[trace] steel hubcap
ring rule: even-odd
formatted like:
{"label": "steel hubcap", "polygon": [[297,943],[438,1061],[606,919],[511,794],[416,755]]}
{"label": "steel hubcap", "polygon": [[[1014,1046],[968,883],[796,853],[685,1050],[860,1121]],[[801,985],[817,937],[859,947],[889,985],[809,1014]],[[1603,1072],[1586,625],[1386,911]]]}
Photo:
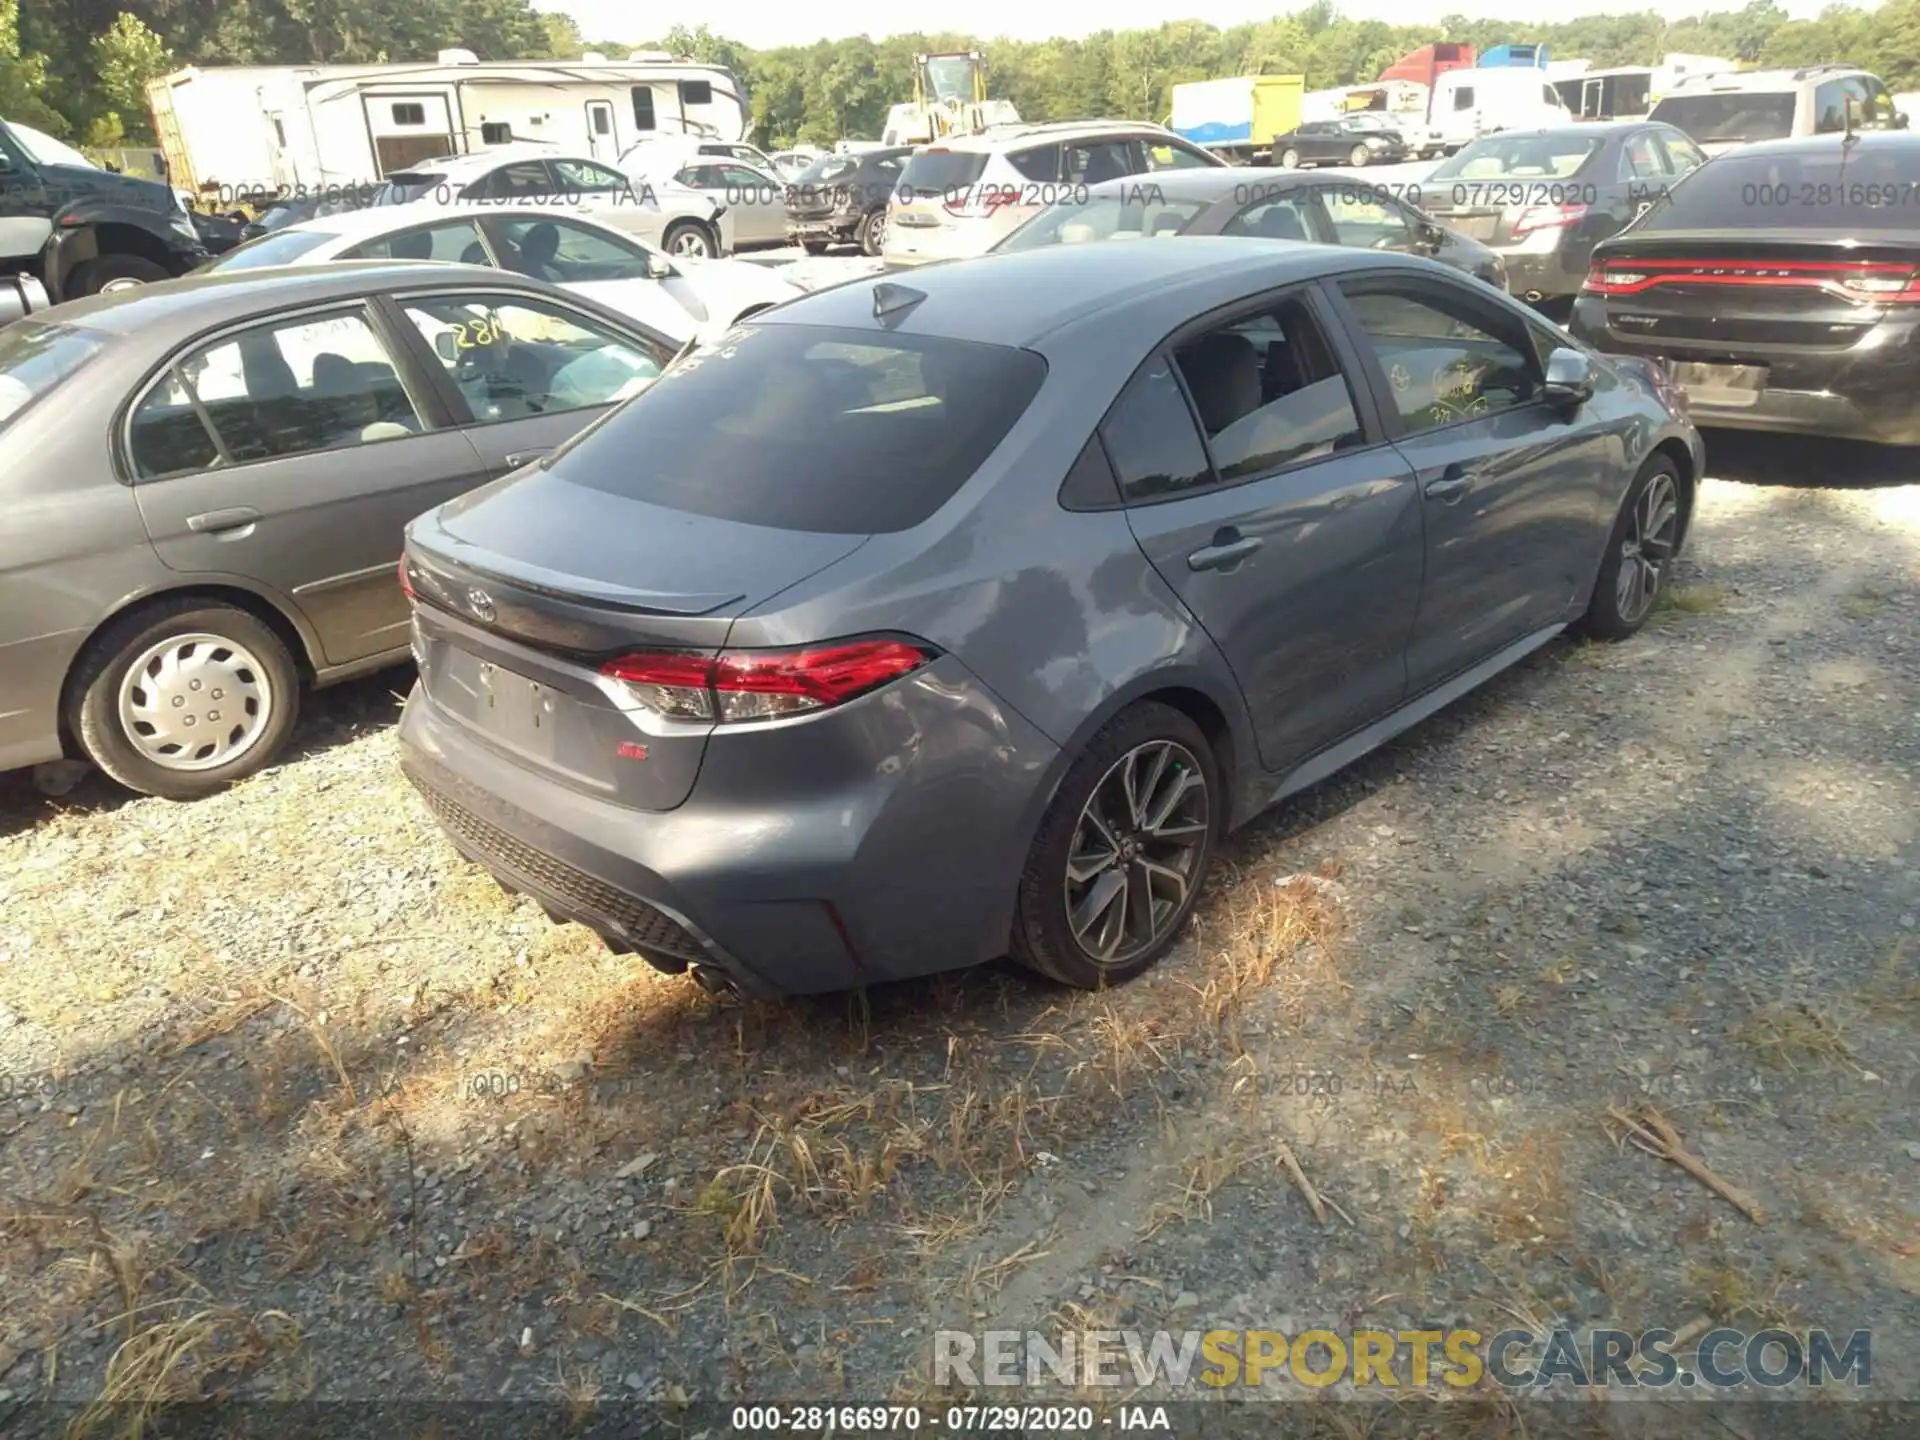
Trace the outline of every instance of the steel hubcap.
{"label": "steel hubcap", "polygon": [[1209,797],[1203,771],[1190,751],[1172,741],[1153,741],[1135,748],[1115,763],[1095,787],[1078,820],[1070,846],[1064,888],[1064,902],[1070,930],[1085,953],[1101,965],[1123,965],[1152,947],[1181,919],[1189,903],[1209,828]]}
{"label": "steel hubcap", "polygon": [[146,759],[173,771],[202,771],[233,761],[258,741],[272,712],[273,694],[266,672],[254,654],[232,640],[208,632],[169,637],[147,648],[130,668],[119,688],[119,718],[125,736]]}
{"label": "steel hubcap", "polygon": [[1673,480],[1663,473],[1654,476],[1633,508],[1626,535],[1621,544],[1621,559],[1616,594],[1617,608],[1622,620],[1632,624],[1646,615],[1656,600],[1664,580],[1667,563],[1673,557],[1679,505]]}
{"label": "steel hubcap", "polygon": [[119,292],[141,287],[144,282],[138,279],[122,277],[110,280],[101,285],[99,292],[105,294]]}

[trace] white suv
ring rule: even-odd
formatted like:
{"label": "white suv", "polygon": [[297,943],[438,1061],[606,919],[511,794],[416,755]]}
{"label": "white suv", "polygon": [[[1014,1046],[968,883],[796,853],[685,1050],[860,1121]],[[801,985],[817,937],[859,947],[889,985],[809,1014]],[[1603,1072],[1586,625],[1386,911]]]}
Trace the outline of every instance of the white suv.
{"label": "white suv", "polygon": [[1880,78],[1850,65],[1830,64],[1799,68],[1686,76],[1653,107],[1649,119],[1675,125],[1711,156],[1743,143],[1829,133],[1906,128],[1908,119]]}
{"label": "white suv", "polygon": [[1179,169],[1225,166],[1226,162],[1159,126],[1138,122],[1081,122],[1001,124],[972,135],[951,137],[917,150],[909,161],[890,200],[883,260],[891,268],[980,255],[1038,211],[1100,182]]}

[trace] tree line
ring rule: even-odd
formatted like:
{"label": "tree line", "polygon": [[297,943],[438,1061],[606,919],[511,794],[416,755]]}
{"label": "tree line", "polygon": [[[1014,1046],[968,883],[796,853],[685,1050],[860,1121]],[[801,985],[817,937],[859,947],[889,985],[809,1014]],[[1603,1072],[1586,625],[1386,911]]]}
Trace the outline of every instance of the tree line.
{"label": "tree line", "polygon": [[1920,0],[1890,0],[1875,10],[1836,4],[1811,21],[1793,21],[1774,0],[1751,0],[1742,8],[1669,21],[1655,12],[1585,17],[1551,25],[1447,15],[1431,27],[1343,19],[1329,0],[1269,20],[1221,28],[1196,20],[1040,42],[983,39],[955,32],[836,40],[757,50],[700,28],[677,27],[658,39],[588,43],[568,16],[534,11],[528,0],[182,0],[36,0],[24,15],[17,0],[0,0],[0,117],[23,121],[82,144],[108,146],[151,141],[143,88],[149,79],[181,65],[346,63],[429,59],[439,49],[459,45],[488,60],[574,58],[591,48],[616,58],[636,49],[660,49],[728,66],[749,88],[756,138],[771,147],[879,136],[888,106],[911,97],[915,53],[980,49],[987,53],[991,95],[1010,100],[1031,120],[1103,116],[1161,121],[1169,114],[1171,88],[1184,81],[1256,73],[1303,74],[1312,89],[1367,81],[1407,51],[1435,42],[1546,44],[1555,58],[1587,58],[1597,67],[1656,64],[1666,52],[1709,54],[1765,66],[1841,61],[1872,70],[1896,90],[1920,86]]}

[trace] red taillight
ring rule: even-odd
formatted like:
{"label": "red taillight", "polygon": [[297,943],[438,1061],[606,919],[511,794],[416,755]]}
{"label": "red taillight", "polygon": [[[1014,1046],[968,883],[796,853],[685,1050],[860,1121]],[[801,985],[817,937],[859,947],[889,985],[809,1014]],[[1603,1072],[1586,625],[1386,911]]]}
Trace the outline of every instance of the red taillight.
{"label": "red taillight", "polygon": [[632,702],[667,718],[721,723],[774,718],[811,712],[836,706],[922,667],[932,658],[926,650],[902,641],[875,639],[795,650],[770,651],[732,650],[715,657],[681,652],[643,652],[620,657],[601,667],[604,678],[620,684]]}
{"label": "red taillight", "polygon": [[398,575],[400,586],[406,598],[411,602],[418,598],[410,579],[408,560],[403,555],[398,565]]}
{"label": "red taillight", "polygon": [[1521,212],[1514,224],[1512,234],[1516,239],[1540,230],[1562,228],[1580,223],[1586,216],[1588,208],[1585,204],[1532,205]]}
{"label": "red taillight", "polygon": [[1838,262],[1712,258],[1696,260],[1646,259],[1595,260],[1583,285],[1584,293],[1627,296],[1670,284],[1740,288],[1789,288],[1822,290],[1868,304],[1920,303],[1920,273],[1912,263],[1857,261]]}
{"label": "red taillight", "polygon": [[944,207],[949,213],[966,218],[981,218],[993,215],[1001,206],[1014,203],[1018,197],[1018,187],[987,185],[970,187],[950,193],[944,201]]}

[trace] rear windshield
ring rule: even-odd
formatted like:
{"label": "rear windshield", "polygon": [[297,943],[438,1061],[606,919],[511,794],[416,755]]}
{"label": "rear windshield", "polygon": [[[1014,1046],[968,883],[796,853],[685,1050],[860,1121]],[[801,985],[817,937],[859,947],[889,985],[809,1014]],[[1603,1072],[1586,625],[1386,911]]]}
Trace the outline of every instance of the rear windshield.
{"label": "rear windshield", "polygon": [[231,271],[290,264],[337,237],[330,233],[322,231],[285,229],[274,231],[246,242],[216,259],[207,269],[213,271]]}
{"label": "rear windshield", "polygon": [[105,335],[65,324],[17,322],[0,331],[0,430],[4,430],[20,414],[104,349]]}
{"label": "rear windshield", "polygon": [[420,199],[445,183],[445,175],[414,172],[391,174],[372,203],[382,205],[408,204]]}
{"label": "rear windshield", "polygon": [[1743,142],[1785,138],[1792,134],[1795,104],[1794,94],[1785,92],[1733,92],[1672,96],[1659,101],[1648,118],[1675,126],[1698,143]]}
{"label": "rear windshield", "polygon": [[917,194],[939,194],[952,190],[960,190],[974,185],[985,171],[988,159],[986,153],[943,150],[921,150],[911,157],[901,178],[900,187]]}
{"label": "rear windshield", "polygon": [[1019,251],[1054,244],[1109,239],[1122,240],[1179,235],[1212,201],[1178,200],[1152,195],[1151,186],[1140,186],[1125,196],[1095,196],[1077,202],[1069,196],[1036,216],[994,247],[999,251]]}
{"label": "rear windshield", "polygon": [[1530,136],[1495,136],[1473,141],[1432,171],[1430,179],[1522,179],[1567,180],[1575,177],[1602,148],[1603,139],[1592,136],[1550,134]]}
{"label": "rear windshield", "polygon": [[1633,227],[1635,233],[1703,229],[1752,229],[1759,233],[1783,228],[1833,230],[1862,229],[1920,231],[1920,145],[1857,147],[1847,154],[1838,142],[1811,154],[1747,155],[1736,152],[1715,158],[1688,175]]}
{"label": "rear windshield", "polygon": [[798,174],[795,183],[800,184],[825,182],[848,174],[858,168],[859,158],[843,155],[830,155],[814,161]]}
{"label": "rear windshield", "polygon": [[796,531],[843,534],[889,533],[909,529],[931,516],[977,470],[1031,403],[1046,374],[1045,362],[1031,351],[966,341],[822,327],[748,324],[679,363],[556,460],[556,471],[569,482],[691,514]]}

